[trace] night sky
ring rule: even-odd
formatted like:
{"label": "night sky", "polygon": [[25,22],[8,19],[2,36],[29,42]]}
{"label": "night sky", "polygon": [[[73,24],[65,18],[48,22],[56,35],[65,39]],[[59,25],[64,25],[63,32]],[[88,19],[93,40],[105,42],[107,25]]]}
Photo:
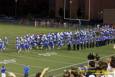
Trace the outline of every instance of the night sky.
{"label": "night sky", "polygon": [[15,15],[20,16],[30,15],[43,16],[48,16],[49,8],[49,1],[47,0],[18,0],[17,4],[15,1],[16,0],[0,0],[0,15],[15,16]]}

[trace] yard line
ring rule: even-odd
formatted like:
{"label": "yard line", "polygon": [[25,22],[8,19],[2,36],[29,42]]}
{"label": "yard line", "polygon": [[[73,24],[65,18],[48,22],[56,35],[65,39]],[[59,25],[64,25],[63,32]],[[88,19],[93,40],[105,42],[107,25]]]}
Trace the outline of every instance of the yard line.
{"label": "yard line", "polygon": [[66,68],[73,66],[83,64],[87,62],[85,61],[83,61],[83,62],[71,65],[67,65],[69,66],[62,67],[55,69],[50,70],[49,72],[53,72],[61,69]]}
{"label": "yard line", "polygon": [[[66,58],[75,59],[77,58],[73,57],[62,55],[59,54],[55,56],[60,56]],[[30,52],[33,53],[39,53],[37,52]],[[57,52],[56,51],[56,53],[57,53]]]}
{"label": "yard line", "polygon": [[[51,70],[48,72],[56,71],[61,69],[70,67],[76,65],[78,65],[86,63],[86,61],[79,63],[67,66],[56,69]],[[102,57],[101,59],[111,56],[115,55],[115,54],[113,54],[111,55]]]}
{"label": "yard line", "polygon": [[[28,65],[33,68],[43,69],[42,68],[44,67],[35,66],[28,64],[26,64],[27,65]],[[17,65],[24,66],[25,64],[24,64],[16,62],[15,63],[11,63]],[[15,57],[14,59],[16,59]],[[8,54],[8,56],[9,56],[9,55]]]}
{"label": "yard line", "polygon": [[[30,67],[42,69],[45,67],[34,66],[30,65]],[[18,62],[14,63],[13,64],[24,66],[26,64],[16,63]],[[28,57],[21,56],[17,56],[20,57],[26,58]],[[29,60],[31,58],[32,59],[34,58],[30,57],[29,56]],[[15,56],[12,55],[14,58]],[[11,56],[11,55],[7,55],[10,56]],[[62,62],[65,63],[67,62]],[[73,63],[68,63],[71,64]],[[15,59],[16,59],[16,58],[15,57]],[[58,63],[59,63],[59,62],[58,61]],[[60,63],[61,63],[61,62],[60,61]],[[28,63],[28,65],[29,65],[29,64]]]}
{"label": "yard line", "polygon": [[[15,72],[12,73],[23,76],[23,74]],[[9,72],[13,72],[11,71],[5,71],[8,73]]]}
{"label": "yard line", "polygon": [[[78,65],[86,63],[87,62],[82,62],[80,63],[71,65],[59,68],[50,70],[51,71],[47,71],[49,72],[47,73],[52,72],[65,68],[70,67],[76,65]],[[36,74],[32,74],[31,76],[30,74],[30,77],[34,77],[32,76]]]}
{"label": "yard line", "polygon": [[[74,63],[66,62],[58,61],[58,62],[54,60],[44,59],[45,61],[49,61],[57,63],[69,64],[73,64]],[[28,56],[30,57],[19,56],[17,57],[21,57],[29,59],[33,59],[33,58],[33,57]],[[43,61],[43,58],[42,60],[36,59],[33,60],[36,60]],[[30,53],[38,53],[36,52],[31,52],[30,50]],[[36,50],[31,50],[34,51]],[[14,50],[14,49],[13,48],[13,50]],[[23,52],[23,51],[22,50],[22,52]],[[19,53],[19,55],[20,55],[20,54]],[[38,56],[39,56],[39,55],[38,54]],[[14,57],[15,57],[15,56],[14,55]]]}
{"label": "yard line", "polygon": [[[41,60],[33,57],[28,56],[30,57],[21,56],[19,53],[20,56],[16,56],[10,55],[10,56],[23,58],[28,59],[30,59],[38,61],[45,61],[46,63],[46,61],[58,63],[67,64],[74,64],[69,62],[64,62],[60,61],[50,60],[46,58]],[[31,53],[31,52],[30,51],[30,53]],[[8,54],[8,56],[9,56],[9,55]],[[38,54],[38,56],[39,56],[39,55]]]}

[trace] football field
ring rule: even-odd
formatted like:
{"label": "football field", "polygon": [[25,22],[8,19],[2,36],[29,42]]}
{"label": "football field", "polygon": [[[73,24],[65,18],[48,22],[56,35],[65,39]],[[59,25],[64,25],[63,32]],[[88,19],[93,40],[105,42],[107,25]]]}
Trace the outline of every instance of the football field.
{"label": "football field", "polygon": [[115,49],[113,49],[113,45],[110,45],[102,47],[90,49],[87,49],[78,51],[76,50],[77,51],[70,50],[72,51],[68,51],[66,46],[62,49],[55,49],[50,51],[35,49],[29,52],[21,52],[19,55],[17,52],[16,47],[15,49],[16,36],[22,36],[28,34],[28,33],[33,34],[41,34],[51,32],[58,32],[67,31],[66,29],[48,28],[37,28],[28,26],[20,25],[2,24],[0,24],[0,38],[5,38],[3,37],[7,36],[9,40],[9,43],[5,51],[0,53],[0,67],[4,64],[5,64],[7,71],[14,72],[17,76],[18,77],[23,77],[23,69],[24,65],[29,65],[30,67],[30,77],[35,77],[35,74],[38,72],[43,70],[43,68],[48,67],[49,67],[49,71],[47,73],[48,76],[53,75],[55,75],[57,77],[62,77],[61,75],[63,74],[63,70],[72,66],[76,66],[80,64],[83,64],[87,62],[87,56],[90,52],[94,52],[99,54],[102,57],[108,57],[112,55],[115,55]]}

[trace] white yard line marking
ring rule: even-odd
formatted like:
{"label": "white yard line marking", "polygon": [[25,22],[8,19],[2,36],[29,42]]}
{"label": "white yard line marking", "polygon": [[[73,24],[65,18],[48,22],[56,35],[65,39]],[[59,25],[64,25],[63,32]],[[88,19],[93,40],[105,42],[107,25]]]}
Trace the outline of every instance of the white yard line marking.
{"label": "white yard line marking", "polygon": [[[76,65],[76,66],[82,64],[86,63],[86,61],[79,63],[70,65],[63,67],[62,67],[55,69],[48,71],[51,72],[56,71],[61,69],[70,67]],[[115,55],[115,54],[113,54],[111,55],[102,57],[101,59],[111,56]]]}
{"label": "white yard line marking", "polygon": [[30,57],[18,56],[22,58],[30,59],[38,61],[45,61],[46,63],[46,61],[58,63],[67,64],[71,64],[73,63],[65,62],[64,62],[52,60],[46,59],[48,58],[42,59],[37,59],[33,57]]}
{"label": "white yard line marking", "polygon": [[[22,77],[23,74],[15,72],[13,72],[14,74],[21,75]],[[10,71],[6,71],[7,73],[10,72]],[[11,72],[12,72],[13,71],[11,71]]]}
{"label": "white yard line marking", "polygon": [[70,65],[63,67],[62,67],[55,69],[50,70],[49,72],[53,72],[61,69],[66,68],[73,66],[83,64],[87,62],[85,61],[83,62],[75,64],[71,65]]}

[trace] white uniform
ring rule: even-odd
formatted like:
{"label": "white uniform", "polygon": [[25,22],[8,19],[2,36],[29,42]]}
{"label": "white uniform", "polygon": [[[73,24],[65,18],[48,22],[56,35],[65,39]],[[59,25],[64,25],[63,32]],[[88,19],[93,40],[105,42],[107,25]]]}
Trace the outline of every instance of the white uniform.
{"label": "white uniform", "polygon": [[6,77],[6,74],[5,73],[1,73],[1,77]]}

